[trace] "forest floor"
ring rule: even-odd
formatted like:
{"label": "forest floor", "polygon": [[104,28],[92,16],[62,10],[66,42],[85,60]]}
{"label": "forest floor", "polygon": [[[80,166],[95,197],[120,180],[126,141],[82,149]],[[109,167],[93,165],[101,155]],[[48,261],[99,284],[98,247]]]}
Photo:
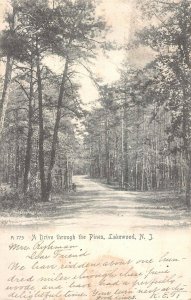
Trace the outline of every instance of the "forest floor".
{"label": "forest floor", "polygon": [[13,226],[18,225],[43,225],[54,224],[59,226],[62,225],[90,226],[94,227],[99,226],[109,226],[112,221],[112,226],[119,228],[123,222],[127,228],[160,227],[179,227],[191,226],[191,212],[186,209],[183,196],[172,192],[141,192],[119,191],[107,185],[92,180],[85,176],[75,176],[74,180],[77,186],[77,191],[65,194],[58,194],[53,197],[51,202],[45,203],[34,203],[31,207],[13,208],[0,209],[0,225],[5,226],[9,225]]}

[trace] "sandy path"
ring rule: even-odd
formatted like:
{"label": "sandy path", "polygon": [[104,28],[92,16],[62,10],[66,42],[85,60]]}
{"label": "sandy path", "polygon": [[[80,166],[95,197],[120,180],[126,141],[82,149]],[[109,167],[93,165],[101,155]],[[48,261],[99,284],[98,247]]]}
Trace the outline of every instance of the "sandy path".
{"label": "sandy path", "polygon": [[178,228],[190,225],[191,223],[191,213],[182,208],[174,209],[169,207],[168,200],[166,204],[165,199],[160,200],[160,193],[146,193],[136,192],[118,191],[100,183],[92,180],[84,176],[75,176],[73,181],[77,184],[77,189],[76,193],[72,192],[66,200],[66,196],[62,200],[62,195],[55,203],[48,203],[46,217],[42,216],[36,218],[32,217],[26,218],[27,217],[15,218],[9,218],[9,224],[20,225],[40,225],[45,226],[54,224],[58,226],[74,226],[86,229],[91,228],[95,229],[99,227],[110,228],[110,226],[117,228],[165,228]]}

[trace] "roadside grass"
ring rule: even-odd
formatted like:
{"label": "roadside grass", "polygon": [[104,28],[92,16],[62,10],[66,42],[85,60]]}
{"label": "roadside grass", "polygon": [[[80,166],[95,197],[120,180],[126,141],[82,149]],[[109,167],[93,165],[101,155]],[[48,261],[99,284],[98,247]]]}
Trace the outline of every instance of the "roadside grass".
{"label": "roadside grass", "polygon": [[53,195],[51,201],[47,202],[42,202],[40,197],[40,193],[36,192],[31,192],[24,195],[21,191],[14,189],[8,189],[0,187],[0,215],[9,215],[12,217],[17,217],[21,216],[28,217],[32,217],[51,216],[52,213],[56,212],[59,208],[60,204],[64,203],[69,202],[70,197],[76,193],[70,192],[63,191],[65,192],[57,194],[59,193]]}

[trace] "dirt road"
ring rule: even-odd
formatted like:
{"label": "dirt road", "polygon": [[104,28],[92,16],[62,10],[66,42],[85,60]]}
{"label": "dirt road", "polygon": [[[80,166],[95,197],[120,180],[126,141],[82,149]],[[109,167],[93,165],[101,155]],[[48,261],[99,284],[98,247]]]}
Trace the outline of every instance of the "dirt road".
{"label": "dirt road", "polygon": [[43,210],[47,214],[40,214],[42,207],[38,207],[39,213],[36,218],[35,218],[29,214],[28,218],[24,217],[16,218],[9,218],[10,224],[18,225],[21,224],[29,225],[33,224],[38,225],[43,225],[54,224],[60,226],[71,226],[71,225],[83,227],[85,228],[90,227],[94,228],[102,226],[109,228],[111,224],[117,228],[125,227],[130,228],[153,228],[176,227],[178,228],[191,225],[191,215],[189,211],[187,211],[183,205],[177,206],[177,202],[173,203],[173,198],[168,202],[168,194],[162,193],[118,191],[105,185],[90,179],[84,176],[75,176],[74,181],[77,186],[77,191],[70,193],[67,197],[60,195],[56,198],[51,203],[43,204]]}

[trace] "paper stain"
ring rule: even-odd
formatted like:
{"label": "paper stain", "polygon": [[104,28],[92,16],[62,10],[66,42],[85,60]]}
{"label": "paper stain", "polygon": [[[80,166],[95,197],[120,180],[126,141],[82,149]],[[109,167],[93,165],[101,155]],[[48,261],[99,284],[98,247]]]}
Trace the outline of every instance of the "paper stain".
{"label": "paper stain", "polygon": [[[90,286],[89,291],[89,300],[108,299],[114,299],[123,298],[130,299],[133,294],[133,286],[136,279],[138,275],[130,261],[124,260],[124,259],[108,255],[103,256],[99,257],[92,263],[95,265],[100,265],[95,267],[87,267],[88,282]],[[99,276],[102,274],[102,277]]]}

